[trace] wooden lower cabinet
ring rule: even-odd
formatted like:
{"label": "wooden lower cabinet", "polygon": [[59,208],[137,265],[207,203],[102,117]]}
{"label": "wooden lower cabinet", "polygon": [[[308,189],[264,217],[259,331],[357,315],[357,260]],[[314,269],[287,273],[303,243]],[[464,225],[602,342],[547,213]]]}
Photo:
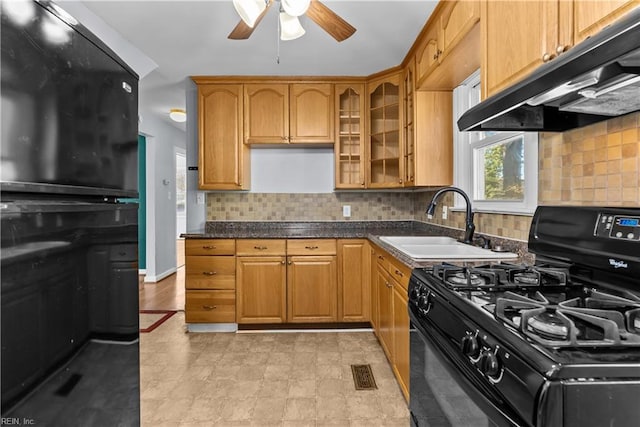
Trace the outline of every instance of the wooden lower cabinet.
{"label": "wooden lower cabinet", "polygon": [[408,301],[407,290],[394,281],[392,295],[392,303],[393,321],[392,325],[393,345],[393,369],[405,397],[409,396],[409,362],[410,358],[409,349],[409,328]]}
{"label": "wooden lower cabinet", "polygon": [[235,317],[236,299],[235,290],[187,290],[185,297],[185,321],[188,323],[231,323],[235,322]]}
{"label": "wooden lower cabinet", "polygon": [[338,322],[366,322],[370,320],[370,264],[370,247],[367,240],[338,240],[337,244],[338,256]]}
{"label": "wooden lower cabinet", "polygon": [[235,323],[236,313],[236,274],[235,239],[187,239],[185,246],[185,319],[186,323]]}
{"label": "wooden lower cabinet", "polygon": [[375,332],[390,363],[405,399],[409,399],[409,362],[410,358],[409,349],[409,324],[407,287],[410,274],[410,269],[379,248],[374,247],[371,252],[371,263],[375,265],[375,275],[372,281],[372,288],[376,290],[372,305],[372,319],[376,319],[376,323],[372,322]]}
{"label": "wooden lower cabinet", "polygon": [[285,323],[287,314],[286,305],[287,298],[286,285],[286,262],[284,256],[257,256],[253,257],[237,257],[237,312],[236,319],[237,323]]}
{"label": "wooden lower cabinet", "polygon": [[288,321],[294,323],[319,322],[335,322],[337,318],[337,290],[336,255],[332,256],[289,256],[287,263],[287,299]]}
{"label": "wooden lower cabinet", "polygon": [[385,353],[391,362],[393,359],[393,345],[392,324],[393,320],[392,303],[393,292],[388,273],[383,266],[378,265],[376,277],[377,301],[378,323],[378,336]]}

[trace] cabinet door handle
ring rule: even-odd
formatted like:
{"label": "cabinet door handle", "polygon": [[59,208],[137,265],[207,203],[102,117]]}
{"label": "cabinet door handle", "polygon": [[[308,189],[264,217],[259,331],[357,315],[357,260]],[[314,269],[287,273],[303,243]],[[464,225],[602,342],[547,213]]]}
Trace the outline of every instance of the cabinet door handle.
{"label": "cabinet door handle", "polygon": [[292,265],[292,261],[288,261],[288,265]]}
{"label": "cabinet door handle", "polygon": [[284,260],[280,262],[282,263],[280,264],[285,265],[285,261]]}
{"label": "cabinet door handle", "polygon": [[259,250],[265,250],[269,248],[265,246],[264,246],[254,246],[254,249]]}
{"label": "cabinet door handle", "polygon": [[212,305],[214,306],[210,305],[204,305],[202,306],[204,310],[210,311],[218,308],[216,307],[218,306]]}
{"label": "cabinet door handle", "polygon": [[305,246],[305,249],[312,250],[318,249],[320,247],[316,246]]}
{"label": "cabinet door handle", "polygon": [[212,245],[206,245],[202,247],[204,248],[203,249],[207,250],[216,249],[216,246]]}
{"label": "cabinet door handle", "polygon": [[403,277],[404,277],[404,274],[398,270],[396,268],[395,273],[395,274],[400,276]]}
{"label": "cabinet door handle", "polygon": [[207,271],[203,272],[203,276],[204,275],[210,276],[217,275],[217,272],[215,271]]}
{"label": "cabinet door handle", "polygon": [[556,53],[559,54],[564,53],[567,49],[568,47],[564,45],[558,45],[556,49]]}
{"label": "cabinet door handle", "polygon": [[389,288],[393,287],[392,286],[389,282],[385,282],[385,285]]}
{"label": "cabinet door handle", "polygon": [[543,62],[548,62],[555,58],[555,54],[544,53],[542,57]]}

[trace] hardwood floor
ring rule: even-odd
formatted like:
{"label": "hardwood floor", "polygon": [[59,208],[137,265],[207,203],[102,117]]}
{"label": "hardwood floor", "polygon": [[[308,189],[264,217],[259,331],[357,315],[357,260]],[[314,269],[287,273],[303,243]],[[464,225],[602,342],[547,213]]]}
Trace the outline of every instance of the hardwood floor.
{"label": "hardwood floor", "polygon": [[184,282],[185,278],[185,266],[180,266],[176,273],[156,283],[142,283],[144,280],[144,276],[140,276],[141,285],[141,289],[139,293],[139,310],[184,310],[185,298]]}
{"label": "hardwood floor", "polygon": [[176,245],[177,253],[177,272],[166,278],[156,283],[144,283],[144,276],[139,276],[139,310],[184,310],[185,296],[184,239],[177,239]]}

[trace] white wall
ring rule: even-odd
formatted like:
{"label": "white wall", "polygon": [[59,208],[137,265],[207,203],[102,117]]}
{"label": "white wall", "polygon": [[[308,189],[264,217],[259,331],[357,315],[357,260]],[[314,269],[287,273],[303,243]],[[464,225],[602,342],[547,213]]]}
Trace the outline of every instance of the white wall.
{"label": "white wall", "polygon": [[146,253],[147,257],[145,282],[156,282],[176,271],[176,218],[175,195],[175,155],[176,149],[184,149],[186,137],[185,133],[148,113],[141,111],[143,119],[139,126],[140,133],[146,135],[146,167],[147,201],[147,236]]}
{"label": "white wall", "polygon": [[187,233],[204,233],[205,229],[206,213],[206,203],[197,203],[197,194],[201,193],[204,202],[205,192],[198,192],[198,170],[189,170],[189,168],[198,166],[197,96],[197,86],[189,79],[186,84],[186,110],[191,113],[187,115],[186,132],[187,191],[186,198],[186,225]]}

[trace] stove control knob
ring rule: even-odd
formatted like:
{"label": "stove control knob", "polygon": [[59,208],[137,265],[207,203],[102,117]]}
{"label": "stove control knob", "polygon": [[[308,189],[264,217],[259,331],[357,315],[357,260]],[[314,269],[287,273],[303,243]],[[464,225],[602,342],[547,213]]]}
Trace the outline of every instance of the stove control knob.
{"label": "stove control knob", "polygon": [[480,345],[478,340],[477,333],[474,333],[467,331],[466,335],[462,338],[461,342],[462,352],[467,356],[473,359],[477,358],[480,352]]}
{"label": "stove control knob", "polygon": [[421,289],[420,288],[416,286],[411,289],[409,296],[410,300],[415,301],[417,301],[419,297],[421,292],[420,293]]}
{"label": "stove control knob", "polygon": [[486,349],[481,352],[479,363],[479,367],[482,372],[487,376],[495,380],[501,376],[502,370],[502,365],[497,355],[493,350]]}
{"label": "stove control knob", "polygon": [[427,312],[431,309],[432,301],[431,294],[432,293],[428,292],[420,295],[417,301],[418,307],[419,308],[426,313]]}

